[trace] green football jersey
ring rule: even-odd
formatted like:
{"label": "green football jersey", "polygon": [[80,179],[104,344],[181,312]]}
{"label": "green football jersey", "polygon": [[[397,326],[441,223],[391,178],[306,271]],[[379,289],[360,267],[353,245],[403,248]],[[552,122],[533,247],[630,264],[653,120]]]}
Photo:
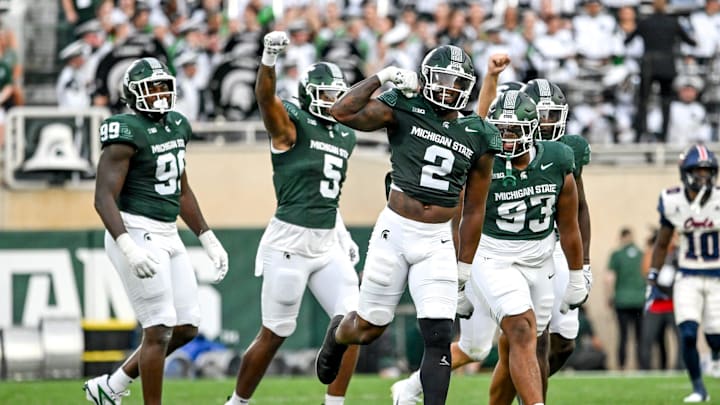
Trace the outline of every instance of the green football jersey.
{"label": "green football jersey", "polygon": [[187,119],[180,113],[172,111],[167,113],[164,119],[157,122],[138,114],[127,114],[115,115],[105,120],[100,128],[100,140],[103,147],[111,144],[122,143],[132,146],[136,151],[130,161],[124,184],[117,201],[118,207],[122,211],[166,222],[175,222],[180,210],[181,179],[185,166],[185,150],[192,133],[191,127]]}
{"label": "green football jersey", "polygon": [[296,225],[311,228],[329,229],[335,227],[336,213],[342,185],[346,177],[347,163],[356,143],[355,131],[341,124],[326,125],[323,121],[289,102],[283,101],[284,106],[296,128],[297,137],[295,145],[284,153],[272,153],[273,179],[278,206],[275,215],[278,219]]}
{"label": "green football jersey", "polygon": [[437,116],[431,103],[421,96],[407,98],[396,88],[379,95],[378,99],[393,109],[396,125],[387,129],[391,152],[392,182],[410,196],[424,203],[446,207],[454,207],[458,205],[460,191],[464,187],[469,169],[480,156],[488,152],[497,153],[503,148],[499,132],[496,128],[475,114],[448,121],[444,121]]}
{"label": "green football jersey", "polygon": [[590,163],[591,157],[591,151],[590,146],[586,139],[580,135],[567,135],[567,134],[556,140],[568,146],[572,149],[574,155],[575,169],[573,173],[576,179],[580,177],[582,173],[583,167]]}
{"label": "green football jersey", "polygon": [[557,200],[564,184],[565,175],[574,172],[574,158],[572,150],[561,142],[542,141],[536,143],[536,156],[524,170],[512,169],[515,181],[509,181],[506,175],[506,160],[498,155],[495,159],[491,184],[488,195],[483,233],[497,239],[516,240],[539,240],[548,236],[554,229]]}

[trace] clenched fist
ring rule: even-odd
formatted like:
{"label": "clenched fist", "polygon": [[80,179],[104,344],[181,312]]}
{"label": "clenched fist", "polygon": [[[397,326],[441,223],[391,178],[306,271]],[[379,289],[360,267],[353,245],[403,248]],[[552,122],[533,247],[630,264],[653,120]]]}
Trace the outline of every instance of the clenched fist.
{"label": "clenched fist", "polygon": [[279,53],[283,51],[289,44],[288,34],[283,31],[273,31],[265,35],[264,40],[264,48],[261,63],[267,66],[274,66],[276,62]]}

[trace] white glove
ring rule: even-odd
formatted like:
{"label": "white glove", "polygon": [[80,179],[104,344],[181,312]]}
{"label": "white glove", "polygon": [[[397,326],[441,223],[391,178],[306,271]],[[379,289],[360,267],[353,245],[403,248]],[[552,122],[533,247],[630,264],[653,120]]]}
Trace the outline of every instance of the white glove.
{"label": "white glove", "polygon": [[275,65],[279,53],[285,49],[289,43],[288,35],[283,31],[273,31],[265,35],[264,40],[264,48],[261,61],[263,65],[269,66],[271,67]]}
{"label": "white glove", "polygon": [[413,97],[417,94],[419,86],[419,81],[416,72],[409,70],[398,68],[393,66],[389,66],[376,73],[381,85],[391,81],[405,96],[409,98]]}
{"label": "white glove", "polygon": [[131,270],[135,276],[142,279],[152,277],[158,272],[159,262],[157,259],[152,253],[136,244],[129,235],[128,233],[123,233],[116,238],[115,242],[128,261]]}
{"label": "white glove", "polygon": [[573,309],[577,308],[587,300],[588,296],[588,292],[583,270],[580,269],[576,270],[571,269],[569,273],[569,282],[560,307],[560,312],[563,314],[567,313],[569,309]]}
{"label": "white glove", "polygon": [[348,233],[347,237],[343,238],[341,244],[343,248],[348,254],[351,264],[354,266],[358,264],[360,259],[359,252],[359,247],[350,236]]}
{"label": "white glove", "polygon": [[217,275],[213,283],[218,283],[222,281],[227,274],[229,266],[227,253],[212,231],[209,230],[202,233],[199,237],[199,239],[205,251],[212,261],[217,271]]}
{"label": "white glove", "polygon": [[461,262],[457,262],[458,272],[458,290],[464,290],[465,284],[469,279],[471,275],[472,264]]}
{"label": "white glove", "polygon": [[458,296],[456,313],[458,317],[465,319],[469,319],[474,311],[474,306],[467,297],[465,291],[464,287],[458,291]]}
{"label": "white glove", "polygon": [[588,293],[589,293],[592,287],[593,279],[593,277],[590,264],[586,264],[584,265],[583,266],[583,274],[585,281],[586,286]]}

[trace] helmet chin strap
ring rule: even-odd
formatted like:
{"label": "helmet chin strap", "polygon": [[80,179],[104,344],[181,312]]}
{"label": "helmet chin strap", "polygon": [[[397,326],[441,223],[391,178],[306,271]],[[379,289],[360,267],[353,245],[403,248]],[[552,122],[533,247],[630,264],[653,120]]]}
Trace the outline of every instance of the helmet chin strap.
{"label": "helmet chin strap", "polygon": [[692,202],[690,206],[691,211],[696,214],[700,212],[701,204],[703,198],[708,189],[706,185],[703,185]]}
{"label": "helmet chin strap", "polygon": [[518,183],[516,178],[512,173],[512,165],[511,160],[510,158],[506,158],[505,171],[505,175],[502,182],[503,186],[510,187],[514,186]]}

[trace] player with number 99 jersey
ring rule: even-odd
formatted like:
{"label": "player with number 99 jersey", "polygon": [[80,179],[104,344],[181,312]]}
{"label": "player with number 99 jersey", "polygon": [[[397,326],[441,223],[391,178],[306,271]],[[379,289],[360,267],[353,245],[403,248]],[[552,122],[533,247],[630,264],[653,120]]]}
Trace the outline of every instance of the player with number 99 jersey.
{"label": "player with number 99 jersey", "polygon": [[137,150],[131,159],[126,178],[118,199],[118,206],[121,211],[143,216],[166,222],[174,222],[179,214],[180,205],[179,200],[181,192],[180,180],[185,167],[185,150],[191,136],[191,127],[184,115],[170,110],[163,121],[154,121],[142,115],[134,114],[115,115],[105,120],[100,128],[100,138],[102,146],[120,143],[129,145]]}

